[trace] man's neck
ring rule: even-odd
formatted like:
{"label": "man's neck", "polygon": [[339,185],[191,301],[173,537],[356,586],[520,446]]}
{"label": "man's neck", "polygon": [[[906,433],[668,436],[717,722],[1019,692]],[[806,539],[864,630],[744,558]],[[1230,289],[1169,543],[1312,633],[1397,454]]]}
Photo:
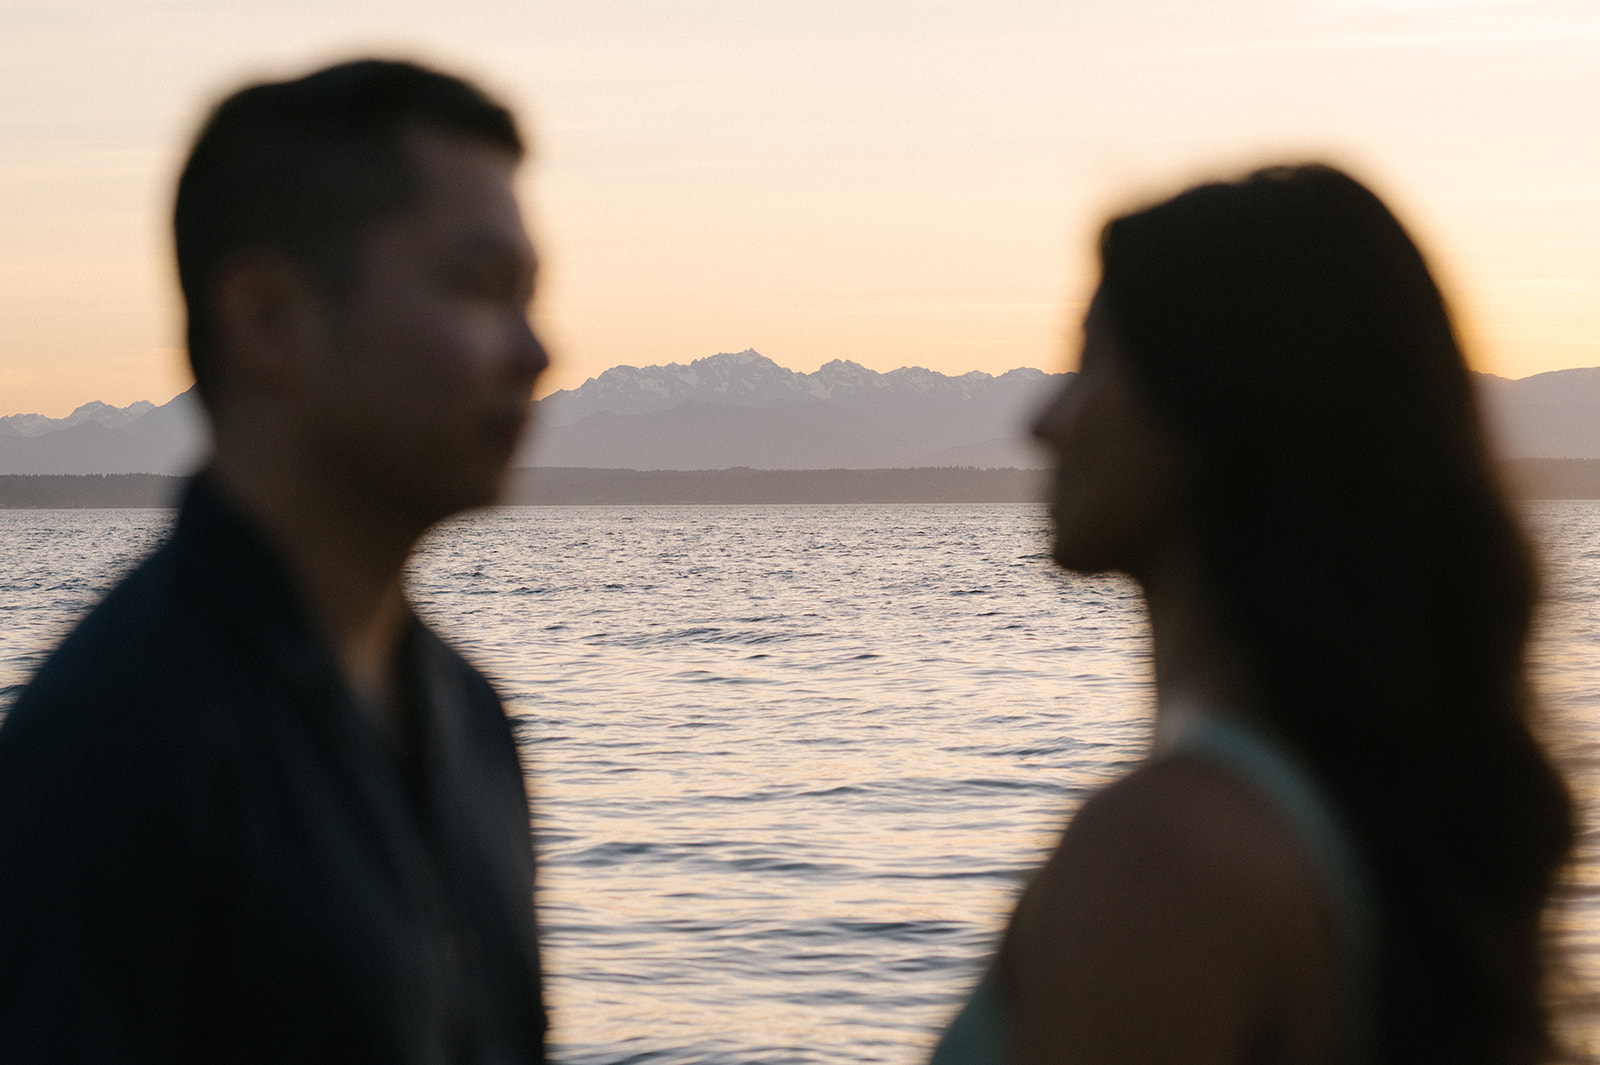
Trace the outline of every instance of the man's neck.
{"label": "man's neck", "polygon": [[403,567],[422,530],[361,504],[359,497],[339,490],[337,482],[302,463],[258,461],[253,455],[219,445],[209,468],[219,487],[244,510],[288,561],[300,595],[334,652],[345,680],[380,730],[392,737],[400,734],[400,658],[410,614],[402,586]]}

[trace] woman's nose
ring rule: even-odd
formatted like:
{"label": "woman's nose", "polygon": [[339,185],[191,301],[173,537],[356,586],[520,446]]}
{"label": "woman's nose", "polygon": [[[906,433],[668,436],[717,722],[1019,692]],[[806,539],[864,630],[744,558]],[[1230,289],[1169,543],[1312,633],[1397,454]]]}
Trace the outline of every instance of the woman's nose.
{"label": "woman's nose", "polygon": [[1030,428],[1031,436],[1037,440],[1048,443],[1057,437],[1068,394],[1074,378],[1069,378],[1068,382],[1055,392],[1050,400],[1039,412],[1032,421]]}

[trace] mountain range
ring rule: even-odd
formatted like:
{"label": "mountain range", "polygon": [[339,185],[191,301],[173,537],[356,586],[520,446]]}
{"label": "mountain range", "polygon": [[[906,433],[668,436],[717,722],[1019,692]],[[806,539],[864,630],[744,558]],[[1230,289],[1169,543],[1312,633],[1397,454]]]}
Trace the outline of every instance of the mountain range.
{"label": "mountain range", "polygon": [[[976,371],[954,377],[913,366],[883,373],[838,359],[811,373],[793,372],[752,350],[708,356],[685,365],[617,366],[571,390],[558,391],[535,403],[536,430],[517,455],[520,466],[634,469],[858,469],[957,466],[1031,468],[1044,459],[1026,440],[1026,425],[1068,376],[1019,367],[998,376]],[[195,466],[205,451],[204,422],[192,389],[159,406],[144,402],[121,408],[89,402],[61,420],[26,413],[0,418],[0,474],[181,473]],[[1600,368],[1556,371],[1516,380],[1475,373],[1492,428],[1510,457],[1600,458]]]}
{"label": "mountain range", "polygon": [[1015,369],[996,377],[977,371],[954,377],[915,367],[879,373],[852,362],[834,360],[810,374],[789,371],[751,349],[699,359],[687,365],[612,368],[572,390],[556,392],[539,402],[535,416],[539,428],[518,457],[520,466],[705,469],[741,466],[774,469],[889,468],[941,466],[1024,467],[1038,464],[1020,431],[1061,377],[1033,369]]}

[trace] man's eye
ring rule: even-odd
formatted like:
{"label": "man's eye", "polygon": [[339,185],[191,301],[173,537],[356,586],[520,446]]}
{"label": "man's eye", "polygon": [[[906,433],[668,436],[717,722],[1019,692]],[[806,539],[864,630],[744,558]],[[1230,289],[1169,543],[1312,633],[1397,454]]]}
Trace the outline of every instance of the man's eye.
{"label": "man's eye", "polygon": [[505,298],[515,290],[515,281],[504,271],[489,267],[465,267],[455,272],[453,279],[454,287],[465,294],[487,298]]}
{"label": "man's eye", "polygon": [[448,265],[445,279],[451,290],[462,298],[495,303],[501,307],[524,309],[531,303],[534,284],[534,271],[530,264],[518,255],[489,253],[461,255]]}

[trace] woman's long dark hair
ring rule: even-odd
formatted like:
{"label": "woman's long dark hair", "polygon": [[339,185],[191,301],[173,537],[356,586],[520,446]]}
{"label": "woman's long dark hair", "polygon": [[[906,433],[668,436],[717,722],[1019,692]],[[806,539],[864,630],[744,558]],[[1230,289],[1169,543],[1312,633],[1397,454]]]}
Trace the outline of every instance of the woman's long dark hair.
{"label": "woman's long dark hair", "polygon": [[1237,183],[1206,185],[1109,224],[1103,233],[1101,293],[1139,391],[1186,457],[1188,514],[1218,616],[1264,687],[1268,724],[1308,762],[1345,816],[1369,867],[1380,909],[1380,1059],[1398,1064],[1538,1063],[1556,1054],[1546,993],[1546,907],[1574,836],[1572,806],[1563,781],[1530,731],[1524,654],[1537,587],[1530,556],[1497,481],[1468,374],[1441,296],[1418,250],[1394,216],[1365,187],[1331,167],[1265,169]]}

